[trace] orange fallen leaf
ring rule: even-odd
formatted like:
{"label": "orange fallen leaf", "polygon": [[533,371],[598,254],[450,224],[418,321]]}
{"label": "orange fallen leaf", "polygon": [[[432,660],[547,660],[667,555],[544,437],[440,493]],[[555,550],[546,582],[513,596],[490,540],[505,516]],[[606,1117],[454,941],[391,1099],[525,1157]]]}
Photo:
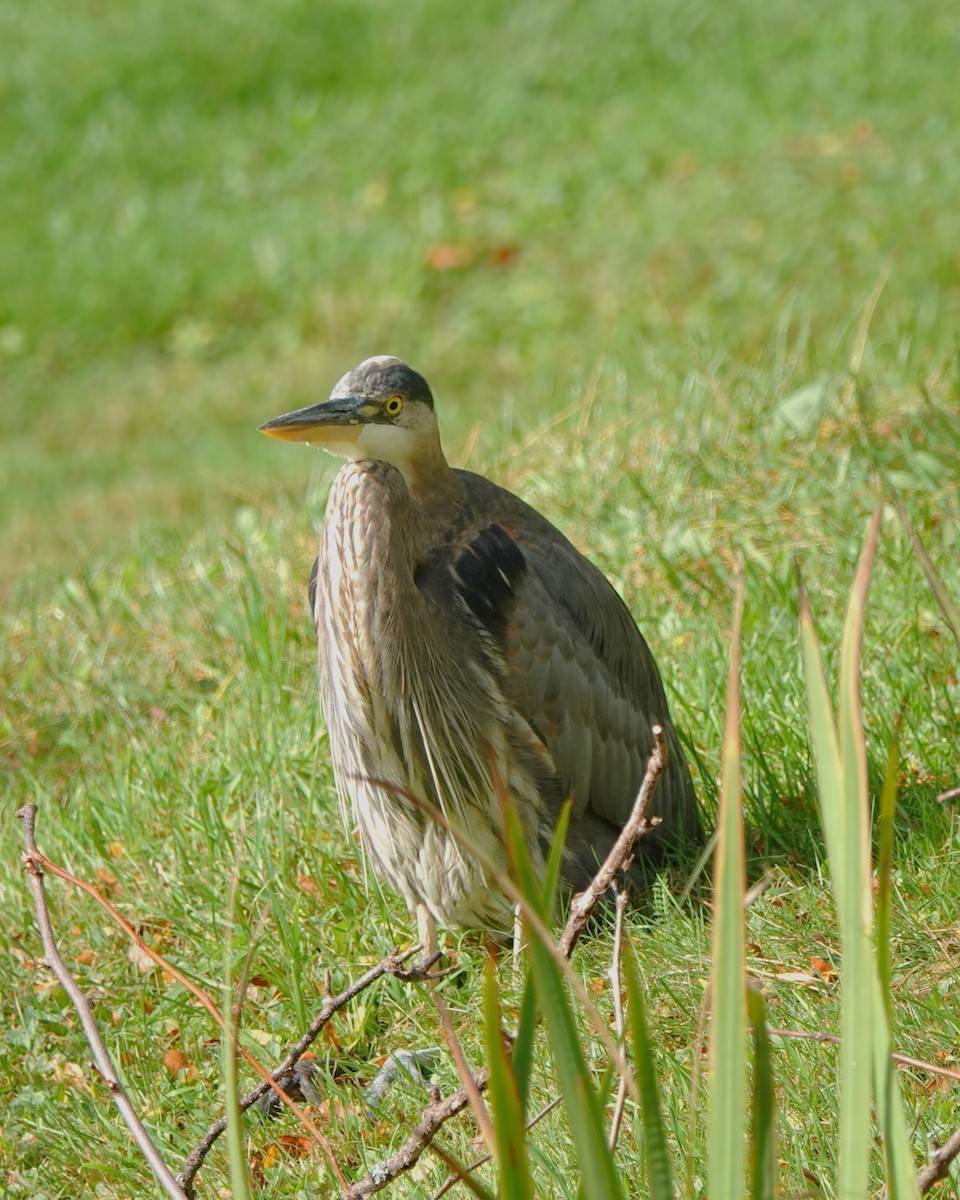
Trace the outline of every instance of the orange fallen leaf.
{"label": "orange fallen leaf", "polygon": [[95,954],[92,949],[88,948],[73,956],[73,961],[81,965],[89,966],[95,961]]}
{"label": "orange fallen leaf", "polygon": [[186,1073],[187,1081],[196,1078],[197,1072],[195,1067],[181,1050],[172,1047],[164,1052],[162,1061],[168,1073],[175,1077],[182,1072]]}
{"label": "orange fallen leaf", "polygon": [[96,873],[97,885],[100,891],[108,896],[112,893],[121,892],[122,888],[119,884],[117,879],[108,871],[103,868],[98,868]]}
{"label": "orange fallen leaf", "polygon": [[429,249],[426,258],[427,267],[435,271],[447,271],[462,268],[470,265],[474,259],[474,253],[469,247],[463,244],[449,243],[438,243]]}

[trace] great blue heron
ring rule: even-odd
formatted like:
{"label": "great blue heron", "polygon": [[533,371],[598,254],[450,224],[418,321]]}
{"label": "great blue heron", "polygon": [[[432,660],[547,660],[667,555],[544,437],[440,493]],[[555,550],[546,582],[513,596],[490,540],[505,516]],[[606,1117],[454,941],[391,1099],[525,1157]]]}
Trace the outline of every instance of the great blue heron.
{"label": "great blue heron", "polygon": [[[651,724],[663,726],[671,755],[651,806],[661,823],[639,843],[637,870],[656,861],[666,844],[701,836],[697,804],[654,659],[630,614],[603,574],[540,514],[511,493],[479,475],[450,467],[442,451],[432,393],[425,379],[397,357],[370,357],[338,381],[328,401],[275,418],[259,428],[269,436],[315,444],[347,459],[331,487],[309,590],[319,643],[320,688],[338,794],[351,803],[363,848],[376,869],[418,915],[422,937],[432,940],[436,922],[506,932],[511,913],[481,864],[483,855],[506,864],[498,784],[519,816],[533,862],[542,869],[564,798],[573,798],[562,880],[571,890],[586,886],[631,812],[653,743]],[[405,792],[445,815],[449,829],[430,818]]]}

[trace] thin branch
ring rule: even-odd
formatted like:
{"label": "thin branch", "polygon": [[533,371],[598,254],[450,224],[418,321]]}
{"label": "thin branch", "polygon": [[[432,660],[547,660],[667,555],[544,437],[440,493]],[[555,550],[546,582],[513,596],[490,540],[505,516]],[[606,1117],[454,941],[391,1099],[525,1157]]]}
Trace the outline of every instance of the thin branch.
{"label": "thin branch", "polygon": [[[911,1067],[960,1082],[960,1070],[940,1066],[901,1053],[891,1052],[891,1060],[899,1065]],[[767,1036],[812,1041],[835,1045],[839,1045],[842,1041],[839,1036],[816,1030],[812,1031],[767,1028]]]}
{"label": "thin branch", "polygon": [[69,997],[79,1017],[84,1034],[93,1055],[95,1068],[105,1083],[113,1100],[156,1179],[167,1195],[175,1200],[187,1200],[185,1192],[161,1157],[124,1090],[118,1075],[101,1037],[88,1001],[61,958],[57,946],[46,899],[42,868],[35,841],[36,805],[29,802],[16,813],[23,821],[26,852],[23,858],[34,900],[46,961]]}
{"label": "thin branch", "polygon": [[[492,1155],[488,1152],[464,1168],[462,1172],[450,1175],[433,1195],[430,1200],[441,1200],[454,1186],[468,1175],[491,1161]],[[528,1132],[562,1102],[562,1096],[557,1096],[547,1104],[526,1123],[525,1128]]]}
{"label": "thin branch", "polygon": [[937,796],[937,801],[942,804],[946,804],[955,800],[960,799],[960,786],[946,790]]}
{"label": "thin branch", "polygon": [[[41,872],[46,870],[91,895],[127,934],[140,950],[153,960],[194,995],[222,1029],[226,1029],[226,1023],[218,1007],[209,994],[140,938],[133,927],[94,885],[72,874],[43,855],[34,845],[27,857],[33,868]],[[233,1030],[227,1030],[235,1048],[264,1081],[264,1090],[272,1088],[282,1103],[292,1110],[304,1127],[322,1148],[342,1187],[347,1181],[335,1158],[330,1142],[322,1132],[266,1071],[246,1048],[242,1046]],[[191,1193],[191,1176],[186,1178],[182,1172],[179,1182],[189,1197]]]}
{"label": "thin branch", "polygon": [[485,1143],[492,1152],[495,1146],[495,1135],[491,1117],[484,1104],[481,1094],[468,1065],[462,1046],[454,1028],[448,1008],[440,995],[433,990],[431,997],[439,1015],[445,1041],[453,1059],[463,1088],[467,1095]]}
{"label": "thin branch", "polygon": [[[469,1097],[462,1087],[448,1097],[431,1101],[422,1112],[419,1122],[400,1149],[388,1158],[373,1166],[365,1177],[347,1188],[341,1195],[340,1200],[362,1200],[375,1194],[387,1186],[399,1175],[411,1169],[416,1163],[442,1125],[469,1105]],[[486,1088],[489,1076],[488,1070],[484,1067],[474,1077],[474,1085],[481,1092]]]}
{"label": "thin branch", "polygon": [[568,959],[576,943],[586,926],[601,897],[609,888],[619,873],[626,867],[638,838],[652,827],[653,822],[648,819],[647,814],[654,791],[668,761],[668,749],[663,730],[658,724],[651,727],[656,742],[647,765],[646,772],[630,816],[605,860],[586,889],[573,899],[567,921],[558,943],[561,954]]}
{"label": "thin branch", "polygon": [[[281,1102],[290,1108],[324,1151],[341,1187],[348,1187],[348,1181],[337,1163],[329,1141],[320,1129],[286,1093],[276,1080],[287,1074],[337,1011],[384,974],[393,974],[405,980],[422,979],[430,963],[408,971],[402,964],[418,950],[416,946],[402,956],[388,955],[337,996],[329,998],[304,1034],[272,1074],[268,1073],[232,1034],[234,1044],[244,1058],[261,1077],[261,1082],[238,1102],[242,1113],[269,1090],[273,1090]],[[96,887],[49,860],[37,847],[34,836],[36,805],[27,805],[21,812],[25,822],[27,853],[24,858],[35,890],[35,880],[47,871],[89,894],[112,918],[141,950],[189,991],[210,1014],[220,1027],[224,1026],[223,1015],[210,995],[141,938],[133,927]],[[222,1118],[211,1126],[204,1137],[187,1159],[177,1181],[177,1195],[192,1196],[194,1178],[209,1150],[226,1128],[226,1118]],[[110,1073],[101,1071],[111,1088]]]}
{"label": "thin branch", "polygon": [[[420,950],[418,945],[400,955],[391,953],[336,995],[328,997],[320,1010],[299,1040],[291,1048],[267,1080],[262,1080],[238,1101],[240,1112],[246,1111],[272,1088],[289,1101],[284,1091],[278,1087],[277,1081],[291,1072],[304,1053],[319,1035],[336,1013],[380,978],[390,973],[405,981],[419,979],[432,963],[426,961],[421,968],[410,970],[403,969],[403,963]],[[185,1161],[179,1177],[181,1183],[188,1191],[192,1191],[192,1183],[210,1149],[226,1129],[226,1119],[222,1117],[212,1125]],[[347,1186],[344,1179],[340,1187]]]}
{"label": "thin branch", "polygon": [[555,941],[547,925],[507,873],[499,869],[491,856],[454,830],[443,812],[434,808],[414,793],[387,780],[375,777],[364,777],[371,786],[393,791],[417,807],[448,832],[460,839],[464,846],[482,865],[490,880],[511,903],[519,908],[529,928],[551,955],[565,976],[572,990],[580,1002],[589,1021],[618,1071],[627,1079],[630,1094],[639,1104],[639,1094],[636,1083],[625,1058],[578,974],[572,969],[569,958]]}
{"label": "thin branch", "polygon": [[960,1154],[960,1128],[952,1134],[946,1143],[939,1147],[931,1154],[929,1163],[918,1172],[916,1180],[919,1189],[922,1194],[926,1193],[937,1183],[946,1178],[951,1164]]}

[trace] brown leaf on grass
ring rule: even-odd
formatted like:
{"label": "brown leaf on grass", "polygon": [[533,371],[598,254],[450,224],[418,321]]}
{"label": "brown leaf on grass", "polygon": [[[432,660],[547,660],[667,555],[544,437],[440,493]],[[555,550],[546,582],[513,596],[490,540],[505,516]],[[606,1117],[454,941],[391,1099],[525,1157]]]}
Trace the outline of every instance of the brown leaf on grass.
{"label": "brown leaf on grass", "polygon": [[321,890],[319,884],[308,875],[301,874],[298,878],[298,886],[304,891],[311,895],[318,896]]}
{"label": "brown leaf on grass", "polygon": [[112,894],[121,893],[123,889],[114,875],[103,868],[98,868],[96,874],[97,886],[101,893],[109,898]]}
{"label": "brown leaf on grass", "polygon": [[277,1141],[267,1144],[261,1153],[254,1156],[252,1164],[254,1178],[259,1184],[263,1184],[263,1172],[269,1170],[284,1158],[304,1158],[309,1155],[314,1144],[309,1137],[294,1135],[282,1135]]}
{"label": "brown leaf on grass", "polygon": [[62,1082],[71,1087],[80,1088],[88,1092],[92,1092],[92,1087],[84,1072],[83,1068],[76,1062],[54,1059],[52,1063],[53,1075],[58,1082]]}
{"label": "brown leaf on grass", "polygon": [[836,970],[828,961],[816,956],[811,956],[809,960],[811,967],[816,971],[828,982],[833,982],[836,977]]}
{"label": "brown leaf on grass", "polygon": [[428,250],[426,257],[426,264],[430,270],[440,272],[461,269],[472,264],[475,259],[475,251],[470,247],[461,243],[437,243]]}
{"label": "brown leaf on grass", "polygon": [[92,949],[88,948],[81,951],[77,954],[73,956],[73,962],[86,966],[92,965],[95,960],[95,953]]}
{"label": "brown leaf on grass", "polygon": [[107,847],[107,853],[109,857],[115,859],[121,857],[125,854],[125,848],[123,844],[116,840],[112,840]]}
{"label": "brown leaf on grass", "polygon": [[490,255],[493,265],[503,267],[512,265],[519,256],[519,247],[514,244],[501,244],[493,248]]}
{"label": "brown leaf on grass", "polygon": [[171,1076],[176,1077],[183,1073],[188,1081],[194,1080],[197,1076],[197,1069],[183,1052],[177,1048],[171,1047],[164,1052],[162,1061],[165,1068]]}

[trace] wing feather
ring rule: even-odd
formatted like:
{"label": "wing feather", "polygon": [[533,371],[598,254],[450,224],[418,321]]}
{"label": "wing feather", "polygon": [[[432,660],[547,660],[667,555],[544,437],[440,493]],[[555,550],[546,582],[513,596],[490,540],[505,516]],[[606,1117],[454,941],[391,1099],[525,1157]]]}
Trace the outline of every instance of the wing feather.
{"label": "wing feather", "polygon": [[[476,569],[478,541],[487,555],[485,569],[488,575],[493,561],[509,561],[511,586],[497,594],[483,622],[497,641],[507,666],[507,692],[518,711],[541,736],[552,756],[565,793],[573,795],[574,815],[586,828],[601,824],[617,831],[631,811],[653,744],[652,723],[665,727],[672,758],[658,791],[655,809],[661,817],[660,836],[698,835],[699,822],[689,773],[672,723],[661,679],[652,654],[625,605],[604,575],[541,515],[507,491],[478,476],[459,471],[465,485],[464,527],[459,546],[458,570],[465,557]],[[496,535],[471,523],[472,513],[495,522]],[[521,570],[511,545],[523,559]]]}

